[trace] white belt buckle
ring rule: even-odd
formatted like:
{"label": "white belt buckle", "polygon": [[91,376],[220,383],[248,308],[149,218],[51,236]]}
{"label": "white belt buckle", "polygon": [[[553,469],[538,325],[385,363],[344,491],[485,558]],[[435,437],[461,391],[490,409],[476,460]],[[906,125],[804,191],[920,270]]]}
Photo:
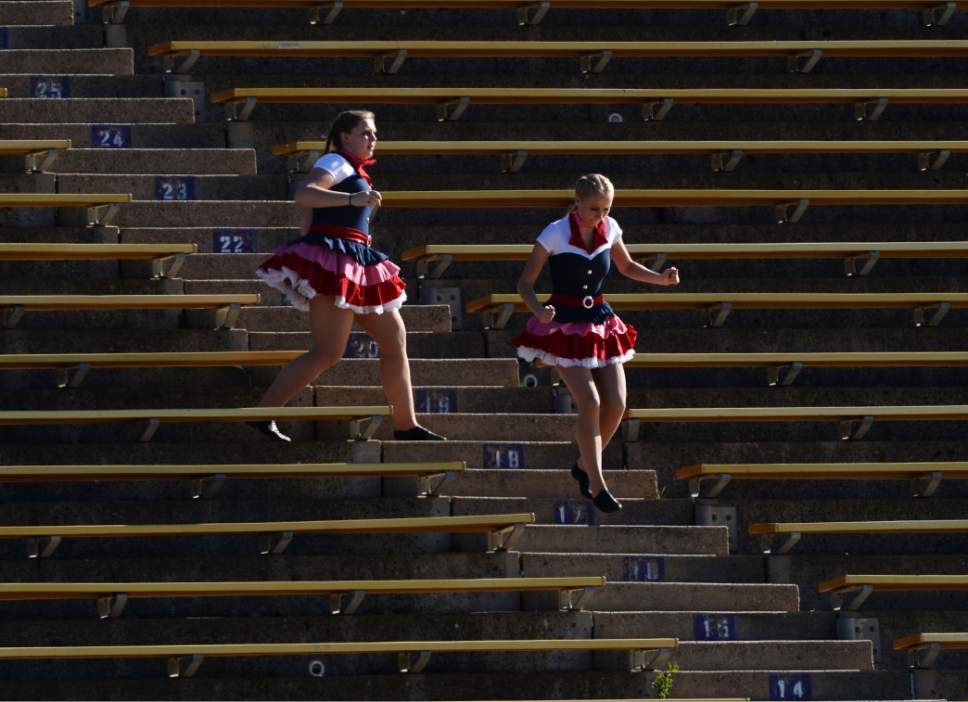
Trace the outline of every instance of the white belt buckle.
{"label": "white belt buckle", "polygon": [[595,305],[594,298],[588,294],[587,296],[583,297],[581,303],[583,307],[587,309],[591,309]]}

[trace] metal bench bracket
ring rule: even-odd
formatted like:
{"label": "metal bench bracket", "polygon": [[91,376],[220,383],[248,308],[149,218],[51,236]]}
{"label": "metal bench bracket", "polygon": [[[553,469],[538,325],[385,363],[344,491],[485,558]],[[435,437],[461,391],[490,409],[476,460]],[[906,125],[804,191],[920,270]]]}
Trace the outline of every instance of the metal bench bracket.
{"label": "metal bench bracket", "polygon": [[949,149],[939,149],[941,150],[920,152],[918,155],[918,167],[919,171],[938,170],[942,169],[952,153]]}
{"label": "metal bench bracket", "polygon": [[118,203],[108,203],[99,205],[91,206],[87,208],[87,221],[89,226],[99,225],[106,226],[110,224],[116,217],[120,209]]}
{"label": "metal bench bracket", "polygon": [[559,591],[559,610],[566,611],[581,611],[589,596],[593,593],[595,588],[589,587],[585,587],[577,589],[569,589]]}
{"label": "metal bench bracket", "polygon": [[810,204],[809,198],[802,198],[796,201],[778,204],[775,208],[775,218],[778,224],[791,223],[798,223],[807,210]]}
{"label": "metal bench bracket", "polygon": [[518,22],[519,26],[536,25],[540,23],[550,9],[550,0],[542,0],[541,2],[518,8],[517,12]]}
{"label": "metal bench bracket", "polygon": [[528,150],[516,150],[501,155],[501,167],[503,173],[517,173],[521,171],[528,156]]}
{"label": "metal bench bracket", "polygon": [[933,312],[931,317],[927,322],[927,326],[933,327],[938,325],[951,309],[951,304],[947,302],[942,302],[935,305],[914,308],[913,313],[913,322],[915,327],[921,327],[925,326],[925,312]]}
{"label": "metal bench bracket", "polygon": [[707,490],[706,494],[701,495],[702,484],[711,480],[709,477],[692,478],[689,482],[690,493],[692,498],[698,498],[701,496],[704,498],[714,498],[718,497],[732,480],[732,475],[728,473],[724,473],[716,476],[714,485]]}
{"label": "metal bench bracket", "polygon": [[[374,72],[378,74],[397,74],[408,56],[408,50],[403,47],[392,52],[379,56],[374,59]],[[387,65],[388,60],[391,63]]]}
{"label": "metal bench bracket", "polygon": [[715,172],[733,172],[744,156],[744,151],[737,149],[714,153],[710,155],[711,168]]}
{"label": "metal bench bracket", "polygon": [[722,326],[725,322],[732,310],[732,303],[725,301],[709,307],[705,310],[706,314],[706,327],[712,327],[717,328]]}
{"label": "metal bench bracket", "polygon": [[108,4],[102,7],[102,17],[104,23],[113,24],[123,24],[130,3],[126,0],[121,1]]}
{"label": "metal bench bracket", "polygon": [[46,558],[50,557],[56,550],[62,541],[62,537],[57,535],[45,537],[31,537],[27,539],[27,555],[28,559]]}
{"label": "metal bench bracket", "polygon": [[293,536],[293,531],[287,531],[276,534],[263,534],[260,538],[260,555],[277,555],[283,553],[288,546],[292,542]]}
{"label": "metal bench bracket", "polygon": [[[322,24],[327,25],[332,24],[342,11],[344,6],[343,0],[334,0],[334,2],[328,3],[324,3],[307,11],[308,21],[310,25]],[[327,15],[320,20],[321,10],[327,10]]]}
{"label": "metal bench bracket", "polygon": [[453,261],[453,254],[442,254],[426,257],[417,261],[417,278],[424,278],[439,279],[451,264]]}
{"label": "metal bench bracket", "polygon": [[187,74],[188,72],[195,64],[201,56],[201,51],[198,49],[192,49],[186,52],[181,52],[164,56],[164,65],[166,73],[173,73],[181,75]]}
{"label": "metal bench bracket", "polygon": [[455,121],[460,119],[470,105],[470,98],[465,95],[454,100],[448,101],[437,105],[436,110],[437,122],[451,121]]}
{"label": "metal bench bracket", "polygon": [[139,440],[146,443],[151,441],[160,425],[160,420],[155,417],[148,419],[146,427]]}
{"label": "metal bench bracket", "polygon": [[25,168],[27,173],[46,172],[53,164],[59,155],[59,150],[46,150],[28,154],[25,158]]}
{"label": "metal bench bracket", "polygon": [[660,100],[647,102],[643,104],[642,111],[642,119],[645,121],[661,121],[667,116],[673,105],[674,101],[672,98],[663,98]]}
{"label": "metal bench bracket", "polygon": [[456,475],[456,471],[448,471],[443,473],[421,476],[418,479],[418,494],[422,496],[437,496],[441,487],[450,479]]}
{"label": "metal bench bracket", "polygon": [[747,25],[755,14],[759,6],[759,2],[750,2],[727,9],[727,22],[729,26],[743,26]]}
{"label": "metal bench bracket", "polygon": [[[804,366],[802,362],[796,361],[788,365],[773,366],[767,369],[768,379],[768,384],[770,387],[779,386],[791,386],[802,370]],[[787,373],[782,373],[785,368]]]}
{"label": "metal bench bracket", "polygon": [[241,307],[240,303],[232,303],[218,309],[216,313],[214,330],[227,329],[231,329],[234,325],[240,313]]}
{"label": "metal bench bracket", "polygon": [[159,273],[154,277],[160,277],[175,278],[180,271],[186,259],[186,253],[178,253],[171,257],[167,257],[158,262],[160,264],[168,258],[172,259],[171,263],[167,271],[163,271],[159,265]]}
{"label": "metal bench bracket", "polygon": [[169,678],[188,678],[193,676],[197,671],[201,665],[204,659],[204,655],[193,654],[188,664],[182,670],[181,657],[168,657],[167,672]]}
{"label": "metal bench bracket", "polygon": [[934,495],[940,485],[943,478],[943,471],[933,471],[912,479],[911,484],[912,496],[917,497],[930,497]]}
{"label": "metal bench bracket", "polygon": [[876,121],[881,117],[889,102],[888,98],[884,97],[880,97],[873,101],[869,101],[859,102],[855,104],[855,118],[857,122],[868,121]]}
{"label": "metal bench bracket", "polygon": [[226,117],[227,121],[246,121],[251,115],[257,103],[257,99],[253,96],[249,96],[241,100],[232,101],[226,105]]}
{"label": "metal bench bracket", "polygon": [[[347,615],[355,613],[365,598],[365,592],[362,590],[355,590],[349,593],[332,593],[329,597],[330,608],[331,614],[343,614]],[[350,600],[344,604],[343,599],[348,594]]]}
{"label": "metal bench bracket", "polygon": [[817,48],[788,57],[788,72],[807,74],[811,72],[819,62],[823,54],[822,50]]}
{"label": "metal bench bracket", "polygon": [[496,310],[490,310],[486,313],[485,318],[486,326],[495,329],[504,329],[514,312],[515,308],[514,303],[504,303]]}
{"label": "metal bench bracket", "polygon": [[402,652],[398,654],[398,668],[401,673],[419,673],[423,671],[429,663],[431,658],[431,652],[427,651],[415,652]]}
{"label": "metal bench bracket", "polygon": [[633,650],[629,651],[629,672],[636,673],[644,672],[648,670],[660,670],[665,667],[671,657],[672,650],[667,648],[661,648],[657,650]]}
{"label": "metal bench bracket", "polygon": [[91,364],[87,362],[83,362],[72,368],[76,371],[71,379],[70,375],[71,368],[61,368],[57,369],[57,385],[59,388],[72,387],[78,387],[82,384],[91,368]]}
{"label": "metal bench bracket", "polygon": [[943,650],[941,644],[935,642],[924,646],[912,648],[908,652],[908,661],[909,665],[915,668],[930,668],[934,666],[938,657]]}
{"label": "metal bench bracket", "polygon": [[638,442],[640,438],[641,426],[641,420],[637,419],[629,419],[622,422],[621,428],[624,441],[631,443]]}
{"label": "metal bench bracket", "polygon": [[850,440],[858,440],[864,437],[873,425],[874,419],[873,415],[867,415],[857,419],[849,419],[840,421],[839,426],[840,438],[845,441]]}
{"label": "metal bench bracket", "polygon": [[600,52],[586,55],[581,57],[580,62],[581,73],[584,75],[596,74],[601,73],[613,57],[613,51],[608,48]]}
{"label": "metal bench bracket", "polygon": [[99,597],[97,601],[98,611],[98,615],[100,619],[116,618],[120,617],[128,601],[128,597],[126,593],[117,593],[107,596]]}
{"label": "metal bench bracket", "polygon": [[487,536],[488,546],[488,551],[508,551],[512,549],[520,539],[524,532],[524,524],[516,524],[509,527],[489,532]]}
{"label": "metal bench bracket", "polygon": [[[863,254],[851,255],[844,258],[844,269],[847,277],[864,276],[868,274],[874,267],[880,258],[880,252],[876,250],[872,250]],[[861,267],[858,271],[857,264],[862,263]]]}
{"label": "metal bench bracket", "polygon": [[761,537],[761,551],[765,554],[770,554],[779,555],[787,553],[801,540],[801,533],[797,532],[793,532],[786,535],[786,539],[779,548],[773,549],[772,544],[773,536],[768,534]]}
{"label": "metal bench bracket", "polygon": [[192,487],[192,495],[193,499],[210,498],[217,494],[225,483],[226,477],[225,473],[218,473],[209,476],[192,479],[191,483]]}
{"label": "metal bench bracket", "polygon": [[922,22],[925,27],[938,26],[945,26],[954,14],[957,8],[957,3],[953,0],[948,1],[932,8],[928,8],[922,11]]}
{"label": "metal bench bracket", "polygon": [[4,328],[15,328],[25,313],[25,309],[24,305],[17,304],[9,307],[4,310],[2,324]]}
{"label": "metal bench bracket", "polygon": [[382,416],[372,416],[368,418],[353,420],[350,423],[350,430],[351,438],[358,440],[371,440],[378,430],[382,422]]}

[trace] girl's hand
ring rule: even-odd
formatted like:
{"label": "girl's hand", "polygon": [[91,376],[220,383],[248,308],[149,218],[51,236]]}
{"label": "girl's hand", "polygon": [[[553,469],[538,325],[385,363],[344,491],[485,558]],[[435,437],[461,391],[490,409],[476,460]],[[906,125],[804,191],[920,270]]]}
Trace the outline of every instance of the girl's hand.
{"label": "girl's hand", "polygon": [[377,190],[371,190],[367,191],[360,191],[351,195],[351,202],[354,206],[361,207],[379,207],[382,202],[382,196]]}
{"label": "girl's hand", "polygon": [[548,305],[543,307],[540,313],[536,315],[539,321],[544,324],[550,323],[554,319],[556,312],[555,307]]}
{"label": "girl's hand", "polygon": [[660,285],[670,286],[679,285],[679,274],[678,269],[674,267],[671,267],[664,270],[661,274]]}

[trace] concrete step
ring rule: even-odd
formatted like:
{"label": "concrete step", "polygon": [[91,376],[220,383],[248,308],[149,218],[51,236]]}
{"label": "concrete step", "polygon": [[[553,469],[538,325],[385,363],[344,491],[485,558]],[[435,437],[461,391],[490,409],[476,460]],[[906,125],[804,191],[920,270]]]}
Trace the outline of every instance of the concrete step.
{"label": "concrete step", "polygon": [[278,290],[267,285],[257,278],[250,280],[183,280],[185,291],[195,294],[260,294],[260,306],[269,306],[273,307],[283,305],[285,301],[282,293]]}
{"label": "concrete step", "polygon": [[56,74],[99,74],[130,75],[134,74],[133,59],[133,50],[129,48],[61,49],[39,49],[9,49],[3,53],[3,73]]}
{"label": "concrete step", "polygon": [[[417,386],[446,386],[459,383],[484,384],[500,384],[504,387],[518,388],[517,363],[512,359],[412,359],[410,365],[412,383]],[[381,382],[379,376],[379,361],[375,359],[347,359],[324,373],[317,379],[319,399],[336,394],[327,385],[348,386],[379,386]],[[467,422],[476,421],[490,415],[467,415]],[[463,425],[463,417],[455,414],[453,418],[456,423]],[[434,418],[444,419],[445,415],[438,415]],[[344,401],[350,399],[343,395]]]}
{"label": "concrete step", "polygon": [[115,123],[161,121],[190,124],[194,122],[194,107],[191,98],[71,98],[59,99],[7,98],[0,105],[0,123],[13,123],[34,122],[39,123],[62,122]]}
{"label": "concrete step", "polygon": [[267,258],[267,253],[197,253],[187,259],[180,273],[181,277],[191,279],[252,279],[253,273]]}
{"label": "concrete step", "polygon": [[0,25],[14,26],[21,25],[74,25],[74,6],[70,0],[1,0],[0,5]]}
{"label": "concrete step", "polygon": [[[423,358],[482,358],[486,356],[483,337],[477,332],[454,332],[443,334],[420,331],[407,331],[407,348],[410,359]],[[312,343],[310,332],[278,331],[254,332],[249,329],[249,349],[254,350],[301,350],[309,348]],[[351,336],[349,355],[370,355],[377,352],[376,347],[370,347],[370,336],[360,332]],[[543,402],[536,397],[539,393],[533,393],[527,397],[535,411],[546,411],[550,406],[550,401]],[[474,407],[477,401],[476,396],[470,395],[461,388],[454,388],[465,400],[460,406]],[[487,396],[496,401],[508,398],[506,392],[500,392],[498,397],[491,393]],[[370,392],[366,388],[352,389],[364,395]]]}
{"label": "concrete step", "polygon": [[105,329],[83,328],[71,330],[70,335],[65,335],[62,329],[17,329],[3,330],[4,353],[36,353],[109,352],[190,351],[244,350],[248,348],[246,333],[243,329],[213,331],[205,329],[168,329],[163,333],[150,329]]}
{"label": "concrete step", "polygon": [[[160,679],[150,689],[140,681],[117,678],[95,682],[39,682],[40,670],[31,679],[8,682],[10,696],[25,698],[69,699],[102,699],[107,696],[129,699],[153,699],[163,695],[168,699],[205,699],[248,694],[262,698],[317,699],[322,696],[341,699],[376,700],[448,700],[476,696],[491,699],[506,699],[510,689],[515,695],[532,699],[573,699],[604,695],[612,699],[635,699],[641,697],[643,688],[655,676],[616,671],[577,672],[540,670],[523,673],[449,673],[441,671],[426,674],[350,676],[330,675],[321,680],[309,680],[302,660],[298,669],[294,667],[288,676],[250,677],[229,676],[216,678],[201,676],[185,680]],[[907,672],[812,671],[808,673],[781,670],[776,672],[756,671],[737,671],[681,672],[674,675],[674,695],[686,698],[745,696],[754,699],[769,699],[771,688],[775,691],[782,680],[786,691],[801,680],[801,689],[810,689],[814,700],[911,700],[911,686]],[[925,695],[935,700],[941,699],[939,691],[952,700],[964,694],[963,671],[938,674],[938,684],[932,687],[924,679],[921,685],[934,694]]]}
{"label": "concrete step", "polygon": [[[576,483],[567,470],[547,470],[471,469],[448,479],[439,490],[440,494],[456,498],[454,504],[475,503],[473,499],[459,499],[464,498],[488,497],[508,499],[512,496],[525,497],[528,505],[538,504],[537,498],[560,498],[570,496],[574,493]],[[646,471],[611,470],[606,472],[606,479],[612,492],[619,497],[633,496],[647,500],[655,499],[658,493],[654,473]]]}
{"label": "concrete step", "polygon": [[[126,227],[122,230],[122,241],[129,243],[193,243],[197,245],[199,253],[222,253],[224,248],[231,248],[231,242],[223,241],[221,237],[224,233],[219,227],[180,227],[174,225],[166,228]],[[296,227],[250,227],[240,223],[236,228],[244,228],[247,238],[246,248],[256,252],[260,252],[264,259],[271,251],[301,236],[300,230]],[[379,248],[382,242],[377,241],[375,245]]]}
{"label": "concrete step", "polygon": [[88,24],[60,26],[36,24],[38,25],[18,25],[6,27],[6,49],[76,49],[99,48],[104,45],[103,31],[100,26]]}
{"label": "concrete step", "polygon": [[300,226],[300,214],[295,204],[289,201],[225,201],[159,202],[140,200],[121,208],[117,222],[121,227],[140,226],[148,222],[157,227],[175,227],[190,221],[197,226],[221,227]]}
{"label": "concrete step", "polygon": [[[248,307],[242,310],[238,324],[252,331],[305,331],[307,327],[307,315],[290,306],[264,306]],[[451,331],[451,326],[449,308],[445,305],[429,305],[407,304],[400,308],[401,314],[408,331],[446,333]]]}
{"label": "concrete step", "polygon": [[[388,462],[401,462],[429,460],[438,461],[461,460],[466,462],[468,468],[497,468],[501,469],[540,468],[570,469],[577,457],[577,450],[573,442],[532,441],[511,443],[450,440],[446,442],[413,442],[395,441],[383,443],[383,461]],[[606,469],[624,468],[622,447],[613,441],[604,451],[604,465]]]}
{"label": "concrete step", "polygon": [[[640,555],[636,556],[586,553],[579,560],[568,554],[529,552],[521,554],[521,571],[531,576],[578,575],[586,569],[607,577],[610,583],[623,582],[639,582],[750,583],[755,584],[767,582],[765,557],[750,555],[712,556],[652,555]],[[606,479],[618,487],[624,471],[611,471],[606,474]],[[814,585],[803,582],[801,589],[806,591]],[[690,607],[701,607],[704,603],[696,602]],[[786,583],[790,580],[777,580]],[[733,609],[732,604],[726,609]]]}
{"label": "concrete step", "polygon": [[[589,596],[588,608],[603,611],[677,611],[688,610],[700,604],[712,611],[739,611],[796,612],[799,608],[798,587],[792,586],[716,583],[620,583],[610,582],[605,588],[594,592]],[[755,667],[762,668],[772,668],[791,664],[789,659],[786,663],[776,662]],[[703,666],[713,666],[724,664],[707,661]],[[738,668],[747,666],[737,661],[731,661]],[[838,667],[829,663],[815,667]]]}
{"label": "concrete step", "polygon": [[[172,143],[184,148],[221,148],[225,146],[224,125],[216,123],[184,124],[146,123],[140,124],[79,115],[76,122],[52,123],[18,123],[4,124],[1,129],[5,139],[71,139],[74,148],[101,147],[116,143],[138,148],[171,148]],[[179,121],[184,121],[179,113]]]}
{"label": "concrete step", "polygon": [[114,244],[119,243],[119,230],[115,227],[107,226],[94,228],[85,226],[73,227],[66,226],[58,227],[28,227],[0,226],[0,242],[7,243],[83,243],[87,244],[96,243]]}
{"label": "concrete step", "polygon": [[275,198],[283,201],[287,196],[287,183],[278,176],[250,175],[187,175],[178,170],[174,175],[161,174],[143,175],[99,175],[91,174],[58,176],[59,192],[87,192],[130,193],[137,200],[201,200],[248,201],[257,198]]}
{"label": "concrete step", "polygon": [[[452,511],[456,514],[481,514],[522,511],[533,512],[539,524],[587,525],[592,526],[597,524],[648,525],[654,526],[669,525],[685,526],[693,524],[691,505],[686,500],[670,501],[648,497],[636,492],[627,492],[620,490],[618,485],[609,484],[611,493],[622,500],[623,509],[618,513],[607,515],[596,510],[592,502],[581,495],[576,482],[569,485],[552,497],[489,497],[479,496],[454,498]],[[621,475],[622,471],[606,471],[606,483],[615,475]]]}
{"label": "concrete step", "polygon": [[[87,73],[53,74],[60,84],[62,97],[79,98],[165,98],[164,83],[159,75],[115,75],[102,71]],[[9,96],[19,98],[42,97],[32,79],[35,74],[0,74],[0,82],[7,86]],[[43,93],[51,93],[51,87],[40,88]],[[47,72],[41,77],[48,77],[53,75]]]}
{"label": "concrete step", "polygon": [[[447,414],[418,414],[419,421],[429,429],[455,440],[472,441],[511,441],[515,442],[538,441],[565,441],[571,439],[575,432],[575,417],[567,415],[539,414],[461,413]],[[390,427],[381,427],[377,438],[390,439]],[[469,362],[465,368],[471,368]]]}
{"label": "concrete step", "polygon": [[[73,173],[124,174],[162,173],[167,174],[252,175],[257,173],[254,152],[250,149],[202,149],[140,148],[118,149],[74,148],[59,155],[50,170],[59,174]],[[225,277],[219,275],[210,277]]]}
{"label": "concrete step", "polygon": [[578,554],[591,553],[665,554],[699,554],[726,555],[728,551],[726,528],[721,527],[675,526],[603,526],[531,525],[526,527],[523,535],[515,547],[522,552],[543,551]]}
{"label": "concrete step", "polygon": [[[710,608],[699,610],[612,613],[595,611],[596,634],[602,637],[653,636],[676,636],[680,641],[711,640],[754,641],[778,640],[783,641],[837,639],[836,613],[831,612],[795,611],[741,611],[732,606],[717,612]],[[706,600],[698,600],[694,605],[706,605]],[[609,583],[606,589],[616,584]]]}

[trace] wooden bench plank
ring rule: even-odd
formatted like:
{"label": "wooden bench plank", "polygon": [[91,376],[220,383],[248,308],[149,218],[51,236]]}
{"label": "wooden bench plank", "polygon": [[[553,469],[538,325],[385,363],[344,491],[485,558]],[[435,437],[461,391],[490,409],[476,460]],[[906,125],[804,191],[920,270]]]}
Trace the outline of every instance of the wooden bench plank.
{"label": "wooden bench plank", "polygon": [[0,193],[0,207],[87,207],[112,204],[125,204],[132,201],[132,195],[112,193],[106,194],[84,193]]}
{"label": "wooden bench plank", "polygon": [[148,310],[171,309],[208,309],[221,307],[232,304],[249,305],[260,304],[260,294],[242,294],[178,294],[142,295],[0,295],[0,308],[5,307],[22,306],[28,311],[103,310]]}
{"label": "wooden bench plank", "polygon": [[875,591],[890,592],[934,591],[959,591],[968,590],[968,575],[914,575],[892,574],[847,574],[821,582],[818,586],[818,591],[824,593],[870,585]]}
{"label": "wooden bench plank", "polygon": [[825,407],[808,406],[800,407],[779,406],[775,407],[721,407],[628,409],[625,418],[656,422],[744,422],[844,420],[867,416],[883,420],[906,421],[956,421],[968,419],[968,405],[932,405],[928,406],[881,406]]}
{"label": "wooden bench plank", "polygon": [[182,409],[40,410],[36,411],[26,410],[0,411],[0,425],[65,424],[120,422],[156,419],[163,422],[232,422],[280,420],[345,421],[375,417],[391,416],[392,408],[388,406],[359,406],[355,407],[273,407]]}
{"label": "wooden bench plank", "polygon": [[937,644],[946,649],[963,649],[968,648],[968,633],[954,633],[946,632],[944,633],[920,633],[896,639],[893,643],[893,649],[899,651],[933,644]]}
{"label": "wooden bench plank", "polygon": [[191,254],[197,252],[197,244],[60,244],[38,243],[0,243],[0,260],[149,260],[172,257],[178,254]]}
{"label": "wooden bench plank", "polygon": [[[556,8],[587,9],[726,9],[735,6],[734,0],[551,0],[550,5]],[[764,9],[918,9],[937,6],[937,0],[762,0],[761,5]],[[319,0],[129,0],[131,7],[156,8],[174,7],[195,8],[267,8],[308,9],[319,6]],[[343,0],[347,7],[366,8],[518,8],[522,0]],[[111,5],[118,0],[88,0],[88,6],[93,7]],[[957,6],[963,9],[968,7],[968,2],[957,0]]]}
{"label": "wooden bench plank", "polygon": [[63,539],[91,537],[102,538],[233,535],[257,535],[261,536],[259,549],[263,555],[283,553],[295,534],[328,534],[332,535],[454,533],[487,535],[487,550],[510,550],[523,533],[524,525],[535,523],[534,513],[511,513],[461,516],[389,518],[255,522],[188,523],[178,524],[77,524],[32,526],[0,525],[0,539],[26,539],[28,558],[50,557]]}
{"label": "wooden bench plank", "polygon": [[7,96],[8,92],[6,87],[0,87],[0,98],[8,97]]}
{"label": "wooden bench plank", "polygon": [[167,367],[274,366],[284,365],[305,352],[297,350],[262,350],[256,351],[174,352],[92,353],[46,354],[0,354],[0,370],[49,369],[64,369],[86,364],[93,368],[134,368]]}
{"label": "wooden bench plank", "polygon": [[27,156],[52,151],[61,151],[71,149],[72,143],[70,139],[38,139],[16,140],[6,140],[0,139],[0,156]]}
{"label": "wooden bench plank", "polygon": [[968,365],[968,352],[953,351],[949,352],[829,352],[697,353],[637,353],[633,359],[626,363],[626,367],[645,368],[726,368],[769,367],[800,363],[805,367],[846,368],[861,367],[959,367]]}
{"label": "wooden bench plank", "polygon": [[[944,520],[916,520],[780,523],[761,523],[748,525],[748,535],[759,536],[761,541],[761,549],[764,553],[779,554],[788,553],[801,539],[804,534],[825,535],[858,535],[873,536],[896,535],[968,534],[968,519],[946,519]],[[786,537],[778,548],[773,548],[773,536],[782,536]]]}

